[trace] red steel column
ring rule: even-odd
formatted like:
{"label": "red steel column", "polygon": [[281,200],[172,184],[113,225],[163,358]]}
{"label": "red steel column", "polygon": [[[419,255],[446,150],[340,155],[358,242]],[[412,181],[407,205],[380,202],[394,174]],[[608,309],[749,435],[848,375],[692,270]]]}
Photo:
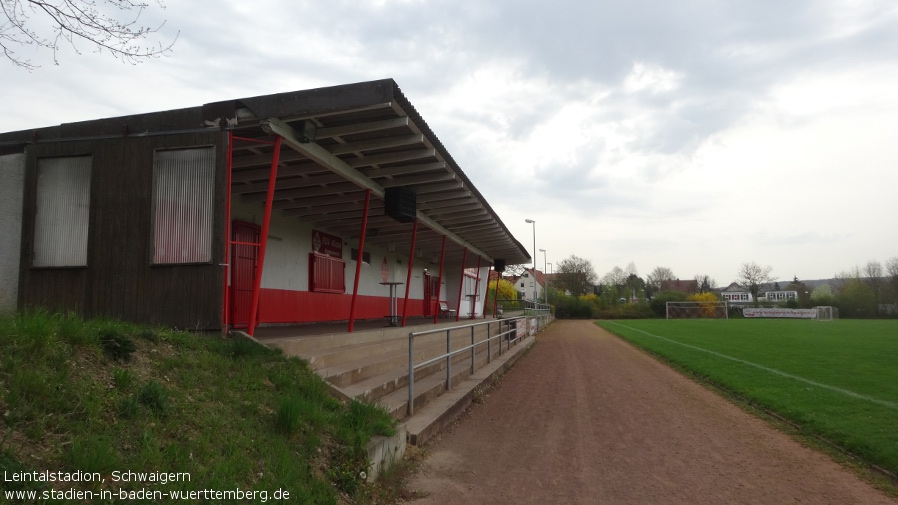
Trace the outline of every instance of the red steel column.
{"label": "red steel column", "polygon": [[460,284],[458,294],[458,299],[456,311],[456,321],[458,322],[460,318],[460,308],[461,300],[465,278],[465,273],[464,272],[466,264],[466,259],[468,250],[466,246],[463,255],[463,260],[461,266],[461,271]]}
{"label": "red steel column", "polygon": [[[482,258],[478,255],[477,271],[477,275],[475,285],[475,291],[474,296],[472,300],[471,314],[471,318],[473,321],[476,317],[476,302],[479,292],[480,271],[481,263]],[[484,306],[485,308],[485,301]]]}
{"label": "red steel column", "polygon": [[[501,278],[501,274],[497,271],[497,281],[495,290],[494,295],[494,310],[493,317],[497,319],[498,313],[498,295],[499,281]],[[491,263],[490,268],[492,269],[495,264]],[[487,290],[488,292],[488,285]]]}
{"label": "red steel column", "polygon": [[440,312],[440,308],[439,304],[441,295],[441,289],[443,277],[443,271],[445,254],[446,244],[446,236],[444,235],[442,239],[441,253],[440,260],[439,270],[438,287],[436,295],[437,303],[436,311],[434,309],[434,325],[438,322]]}
{"label": "red steel column", "polygon": [[405,328],[407,315],[407,308],[410,290],[410,284],[412,276],[412,271],[414,263],[414,254],[416,243],[416,239],[418,224],[418,220],[415,218],[413,225],[408,267],[406,286],[402,315],[401,326]]}
{"label": "red steel column", "polygon": [[252,297],[252,302],[248,324],[248,334],[253,337],[257,319],[262,275],[267,244],[267,238],[269,230],[273,203],[282,138],[278,135],[275,140],[266,198],[265,208],[262,226],[260,234],[260,244],[256,267]]}
{"label": "red steel column", "polygon": [[230,234],[231,212],[231,190],[233,161],[232,163],[234,135],[232,130],[228,130],[227,162],[226,173],[224,232],[223,243],[224,241],[224,251],[223,260],[224,264],[223,279],[223,301],[222,324],[222,333],[227,334],[229,323],[229,285],[231,239]]}
{"label": "red steel column", "polygon": [[355,278],[349,318],[348,332],[353,332],[354,326],[355,312],[358,294],[358,290],[361,267],[364,256],[364,246],[365,242],[371,190],[367,188],[363,213],[362,227],[360,237],[360,242],[357,256]]}

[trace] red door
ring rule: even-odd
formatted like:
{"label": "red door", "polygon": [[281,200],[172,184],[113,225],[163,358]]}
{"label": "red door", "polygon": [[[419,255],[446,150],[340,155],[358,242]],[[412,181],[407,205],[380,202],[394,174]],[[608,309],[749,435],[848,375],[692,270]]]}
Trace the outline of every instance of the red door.
{"label": "red door", "polygon": [[436,312],[437,302],[436,298],[439,287],[439,278],[425,272],[424,275],[424,316],[429,317],[434,316]]}
{"label": "red door", "polygon": [[248,327],[252,301],[253,286],[257,263],[259,246],[253,245],[246,245],[246,243],[259,244],[261,227],[257,224],[234,220],[232,228],[232,241],[242,243],[233,245],[231,260],[232,264],[231,273],[231,312],[230,316],[233,327],[238,328]]}
{"label": "red door", "polygon": [[429,273],[425,272],[424,275],[424,301],[423,299],[424,306],[423,308],[425,317],[429,317],[433,316],[432,307],[433,309],[433,298],[435,294],[433,290],[433,283],[432,281],[433,277]]}

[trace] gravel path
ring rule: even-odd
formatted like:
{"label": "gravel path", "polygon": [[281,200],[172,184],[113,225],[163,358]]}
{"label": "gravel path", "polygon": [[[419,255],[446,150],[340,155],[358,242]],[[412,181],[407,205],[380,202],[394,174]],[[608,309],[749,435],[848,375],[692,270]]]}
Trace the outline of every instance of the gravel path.
{"label": "gravel path", "polygon": [[489,503],[493,504],[646,503],[720,504],[725,503],[892,504],[898,502],[862,481],[824,455],[804,447],[782,433],[588,321],[557,321],[539,335],[537,345],[503,378],[501,386],[428,447],[428,456],[408,487],[428,495],[412,502],[417,505]]}

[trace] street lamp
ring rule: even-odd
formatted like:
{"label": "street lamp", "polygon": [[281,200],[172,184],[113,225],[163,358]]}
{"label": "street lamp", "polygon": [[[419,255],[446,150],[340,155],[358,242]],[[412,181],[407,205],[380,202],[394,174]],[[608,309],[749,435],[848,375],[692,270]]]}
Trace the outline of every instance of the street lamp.
{"label": "street lamp", "polygon": [[[544,253],[544,279],[546,274],[547,268],[547,251],[544,249],[539,249],[539,251]],[[545,295],[544,300],[547,304],[547,296],[548,294],[547,287],[544,286]]]}
{"label": "street lamp", "polygon": [[[546,300],[547,305],[548,303],[548,289],[549,283],[548,276],[546,280],[547,281]],[[551,273],[554,273],[554,268],[552,263],[548,263],[547,265],[549,270],[553,272]]]}
{"label": "street lamp", "polygon": [[533,259],[533,274],[534,278],[533,287],[534,287],[533,294],[534,297],[533,300],[535,304],[537,301],[537,295],[535,277],[536,261],[537,249],[536,251],[535,230],[535,220],[529,219],[525,219],[525,222],[532,224],[533,234],[533,252],[534,250]]}

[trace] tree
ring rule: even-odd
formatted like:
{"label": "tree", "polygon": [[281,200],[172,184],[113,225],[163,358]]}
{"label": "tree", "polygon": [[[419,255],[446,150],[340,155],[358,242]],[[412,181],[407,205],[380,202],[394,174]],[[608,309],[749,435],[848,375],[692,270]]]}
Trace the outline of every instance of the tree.
{"label": "tree", "polygon": [[697,293],[688,295],[687,300],[697,302],[704,316],[710,318],[714,318],[717,310],[717,303],[719,300],[717,296],[713,293],[707,292]]}
{"label": "tree", "polygon": [[829,284],[822,284],[813,290],[810,296],[810,301],[819,306],[830,306],[834,305],[835,299],[832,289]]}
{"label": "tree", "polygon": [[565,291],[578,298],[581,295],[593,292],[593,287],[597,281],[597,276],[590,261],[572,254],[571,256],[559,262],[555,279],[555,287],[561,291]]}
{"label": "tree", "polygon": [[894,257],[885,262],[885,268],[888,276],[891,289],[891,293],[890,294],[892,303],[898,302],[898,257]]}
{"label": "tree", "polygon": [[631,273],[627,278],[625,283],[626,289],[625,297],[631,300],[638,298],[645,298],[645,281],[634,273]]}
{"label": "tree", "polygon": [[866,278],[867,283],[873,292],[877,305],[879,304],[882,297],[882,290],[884,286],[883,277],[883,267],[878,261],[869,261],[866,265],[863,272]]}
{"label": "tree", "polygon": [[517,301],[518,293],[513,284],[504,279],[492,280],[488,283],[486,307],[486,313],[492,313],[496,297],[497,284],[498,282],[498,298],[500,301],[500,307],[503,300]]}
{"label": "tree", "polygon": [[675,275],[671,269],[667,267],[657,266],[646,278],[646,286],[654,293],[659,293],[661,290],[661,286],[662,282],[676,279]]}
{"label": "tree", "polygon": [[761,266],[753,262],[750,263],[743,263],[737,274],[737,278],[743,286],[747,287],[752,295],[753,299],[757,300],[761,287],[765,284],[769,284],[775,280],[771,275],[772,267],[768,266]]}
{"label": "tree", "polygon": [[888,275],[893,281],[898,280],[898,256],[889,259],[886,263],[886,271]]}
{"label": "tree", "polygon": [[788,285],[786,289],[792,291],[796,291],[798,299],[799,305],[803,307],[810,307],[810,302],[809,289],[807,285],[803,282],[798,280],[797,276],[795,276],[792,282]]}
{"label": "tree", "polygon": [[615,267],[604,275],[602,279],[602,283],[607,286],[613,286],[620,289],[625,285],[628,277],[628,273],[616,265]]}
{"label": "tree", "polygon": [[[159,31],[165,23],[155,28],[137,25],[138,20],[149,4],[130,0],[0,0],[0,6],[7,21],[0,23],[0,46],[6,58],[16,66],[31,70],[39,66],[16,55],[15,47],[32,46],[52,52],[54,64],[59,64],[57,54],[63,44],[71,46],[77,54],[81,54],[77,42],[83,42],[96,48],[98,52],[107,52],[124,62],[136,64],[143,60],[168,55],[178,35],[167,45],[144,42]],[[159,8],[166,9],[161,0],[157,0]],[[32,19],[35,15],[40,19]]]}
{"label": "tree", "polygon": [[835,304],[839,309],[840,317],[874,317],[877,313],[877,308],[875,294],[868,284],[857,278],[847,280],[839,290],[835,298]]}
{"label": "tree", "polygon": [[694,278],[699,288],[699,293],[709,293],[715,287],[716,281],[706,274],[696,274]]}

